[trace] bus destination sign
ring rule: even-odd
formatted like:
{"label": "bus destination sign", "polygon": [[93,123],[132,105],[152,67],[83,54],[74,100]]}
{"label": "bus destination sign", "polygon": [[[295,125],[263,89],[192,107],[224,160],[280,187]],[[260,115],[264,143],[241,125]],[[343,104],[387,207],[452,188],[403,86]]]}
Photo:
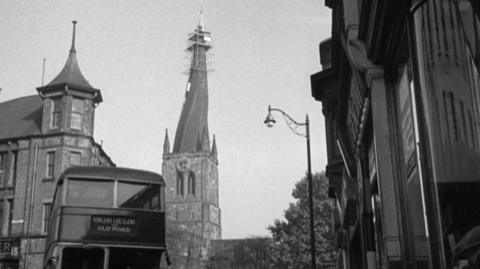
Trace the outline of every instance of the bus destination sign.
{"label": "bus destination sign", "polygon": [[91,218],[90,233],[97,235],[120,236],[136,236],[138,228],[137,218],[128,216],[94,215]]}

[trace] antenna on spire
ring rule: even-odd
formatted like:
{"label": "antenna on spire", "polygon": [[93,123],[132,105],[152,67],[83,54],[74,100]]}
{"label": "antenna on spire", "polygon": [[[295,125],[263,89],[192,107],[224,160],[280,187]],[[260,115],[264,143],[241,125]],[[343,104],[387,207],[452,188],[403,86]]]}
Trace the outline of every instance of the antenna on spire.
{"label": "antenna on spire", "polygon": [[72,21],[73,25],[73,30],[72,39],[72,43],[71,47],[70,52],[76,52],[75,47],[75,41],[76,27],[77,21],[75,20]]}
{"label": "antenna on spire", "polygon": [[199,25],[200,30],[204,30],[203,19],[203,14],[204,4],[204,0],[202,0],[201,3],[201,8],[200,12]]}
{"label": "antenna on spire", "polygon": [[44,80],[45,70],[45,66],[46,58],[43,58],[42,74],[42,78],[41,85],[43,88],[44,84]]}

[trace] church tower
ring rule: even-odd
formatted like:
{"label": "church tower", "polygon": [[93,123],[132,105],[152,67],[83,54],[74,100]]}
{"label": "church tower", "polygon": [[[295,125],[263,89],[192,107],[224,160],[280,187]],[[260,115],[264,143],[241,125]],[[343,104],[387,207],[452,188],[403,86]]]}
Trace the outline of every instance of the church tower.
{"label": "church tower", "polygon": [[167,131],[165,135],[163,158],[162,174],[166,182],[167,222],[187,230],[207,241],[221,238],[221,223],[219,203],[217,146],[214,135],[212,143],[210,141],[208,122],[208,91],[206,53],[210,49],[211,33],[205,31],[201,17],[198,27],[188,37],[188,45],[187,50],[191,55],[191,61],[185,95],[185,99],[173,142],[173,147],[170,151],[170,142]]}

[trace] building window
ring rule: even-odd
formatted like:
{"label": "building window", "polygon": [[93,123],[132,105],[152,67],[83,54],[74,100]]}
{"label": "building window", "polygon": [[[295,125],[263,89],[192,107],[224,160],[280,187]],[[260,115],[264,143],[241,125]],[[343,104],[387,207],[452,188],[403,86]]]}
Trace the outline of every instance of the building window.
{"label": "building window", "polygon": [[72,100],[72,104],[71,123],[71,128],[74,129],[81,129],[83,124],[84,103],[82,99],[74,98]]}
{"label": "building window", "polygon": [[55,163],[55,152],[51,151],[53,152],[47,152],[46,163],[46,177],[48,178],[52,178],[54,177]]}
{"label": "building window", "polygon": [[71,152],[70,155],[70,166],[80,166],[81,164],[81,153],[77,152]]}
{"label": "building window", "polygon": [[5,235],[3,231],[4,225],[4,200],[0,200],[0,231],[1,235]]}
{"label": "building window", "polygon": [[52,107],[51,112],[50,127],[53,128],[59,128],[60,126],[61,119],[62,113],[62,107],[61,98],[57,98],[52,100]]}
{"label": "building window", "polygon": [[184,185],[183,174],[181,173],[177,173],[176,186],[176,191],[177,195],[182,195],[183,197],[184,191]]}
{"label": "building window", "polygon": [[195,174],[192,172],[189,173],[188,182],[188,194],[196,195],[195,194]]}
{"label": "building window", "polygon": [[8,166],[8,172],[7,187],[12,187],[15,185],[17,172],[17,152],[15,151],[16,152],[11,152],[11,156],[10,154],[11,159]]}
{"label": "building window", "polygon": [[7,200],[8,206],[8,214],[7,225],[8,225],[6,230],[7,230],[8,235],[11,235],[12,233],[11,228],[12,230],[12,224],[14,208],[14,201],[13,199],[9,199]]}
{"label": "building window", "polygon": [[8,160],[8,152],[1,152],[0,155],[0,187],[3,187],[6,181],[7,174]]}
{"label": "building window", "polygon": [[43,204],[43,210],[42,233],[46,234],[48,230],[48,226],[50,215],[51,202],[46,202],[44,203]]}

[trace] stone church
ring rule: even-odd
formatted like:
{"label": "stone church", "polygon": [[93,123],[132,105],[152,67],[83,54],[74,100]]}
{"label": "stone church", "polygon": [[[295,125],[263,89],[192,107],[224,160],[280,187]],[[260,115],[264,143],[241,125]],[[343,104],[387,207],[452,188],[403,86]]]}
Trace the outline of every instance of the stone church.
{"label": "stone church", "polygon": [[211,47],[211,34],[205,30],[201,19],[199,25],[188,37],[188,45],[187,50],[191,55],[191,61],[185,95],[185,99],[176,131],[172,149],[167,131],[164,142],[162,174],[166,182],[166,200],[167,224],[180,230],[187,231],[193,236],[208,245],[211,239],[221,239],[221,212],[219,206],[217,149],[215,135],[211,143],[208,125],[208,91],[206,53]]}

